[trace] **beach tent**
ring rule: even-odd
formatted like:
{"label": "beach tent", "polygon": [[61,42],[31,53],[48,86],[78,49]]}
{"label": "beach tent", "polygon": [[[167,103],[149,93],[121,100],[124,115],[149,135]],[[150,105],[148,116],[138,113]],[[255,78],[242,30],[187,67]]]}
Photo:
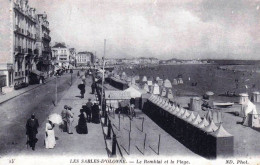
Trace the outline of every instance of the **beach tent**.
{"label": "beach tent", "polygon": [[255,102],[260,102],[260,93],[257,91],[253,92],[252,93],[252,101]]}
{"label": "beach tent", "polygon": [[203,122],[200,122],[198,126],[199,128],[203,128],[209,125],[209,123],[206,119],[205,117],[202,121]]}
{"label": "beach tent", "polygon": [[145,83],[143,88],[146,92],[150,92],[149,87],[147,84],[148,83]]}
{"label": "beach tent", "polygon": [[132,77],[131,82],[131,84],[136,84],[136,82],[135,77]]}
{"label": "beach tent", "polygon": [[204,131],[209,132],[213,132],[217,130],[218,128],[215,124],[213,120],[212,120],[209,125],[204,128]]}
{"label": "beach tent", "polygon": [[153,89],[152,93],[156,95],[159,95],[160,94],[160,90],[159,86],[155,83],[153,87]]}
{"label": "beach tent", "polygon": [[198,114],[194,120],[192,122],[193,125],[199,125],[197,124],[201,123],[202,120],[201,119],[200,115]]}
{"label": "beach tent", "polygon": [[172,88],[172,84],[171,83],[167,78],[164,82],[163,86],[167,88]]}
{"label": "beach tent", "polygon": [[124,71],[121,75],[121,79],[124,80],[128,79],[127,78],[126,73]]}
{"label": "beach tent", "polygon": [[156,77],[156,81],[159,82],[157,81],[161,79],[158,77]]}
{"label": "beach tent", "polygon": [[166,89],[167,88],[163,88],[161,92],[161,96],[164,97],[165,97],[167,92]]}
{"label": "beach tent", "polygon": [[159,86],[163,86],[163,80],[161,79],[160,78],[157,82]]}
{"label": "beach tent", "polygon": [[138,75],[136,75],[135,78],[136,81],[139,81],[140,80],[140,76]]}
{"label": "beach tent", "polygon": [[220,125],[216,131],[211,134],[215,135],[217,137],[227,137],[234,136],[232,135],[225,130],[222,125],[221,123]]}
{"label": "beach tent", "polygon": [[178,78],[177,82],[179,82],[176,84],[183,84],[183,79],[182,78]]}
{"label": "beach tent", "polygon": [[142,82],[147,82],[147,78],[148,77],[144,76],[143,75]]}
{"label": "beach tent", "polygon": [[192,111],[191,114],[187,117],[186,121],[191,122],[195,119],[195,116]]}
{"label": "beach tent", "polygon": [[185,119],[189,117],[187,116],[190,116],[190,112],[189,114],[188,110],[185,109],[185,113],[184,111],[183,115],[181,115],[181,118]]}
{"label": "beach tent", "polygon": [[173,94],[171,89],[168,89],[167,96],[168,99],[173,99],[173,97],[174,99]]}
{"label": "beach tent", "polygon": [[249,99],[248,96],[250,96],[246,93],[240,93],[239,96],[239,104],[243,104],[242,105],[247,103]]}
{"label": "beach tent", "polygon": [[175,85],[178,85],[177,79],[173,79],[173,83],[171,84]]}
{"label": "beach tent", "polygon": [[141,97],[142,94],[146,92],[141,92],[141,90],[136,87],[131,86],[123,91],[128,92],[129,92],[131,97],[132,98]]}
{"label": "beach tent", "polygon": [[153,81],[147,81],[148,86],[152,86],[153,85]]}

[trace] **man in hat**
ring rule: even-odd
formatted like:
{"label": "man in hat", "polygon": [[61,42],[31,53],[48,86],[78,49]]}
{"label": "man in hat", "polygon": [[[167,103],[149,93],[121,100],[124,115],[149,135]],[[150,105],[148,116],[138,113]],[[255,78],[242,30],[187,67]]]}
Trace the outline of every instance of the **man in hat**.
{"label": "man in hat", "polygon": [[72,111],[71,113],[72,107],[68,106],[67,108],[66,115],[67,127],[67,131],[69,134],[73,134],[72,129],[73,128],[72,124],[74,120],[73,115]]}
{"label": "man in hat", "polygon": [[66,105],[65,104],[64,108],[61,113],[62,118],[63,122],[62,128],[63,130],[63,132],[67,132],[67,115],[66,117],[67,113],[68,106]]}
{"label": "man in hat", "polygon": [[86,102],[86,107],[87,121],[90,122],[91,121],[92,113],[92,109],[93,103],[92,103],[90,98],[89,97],[87,104]]}
{"label": "man in hat", "polygon": [[27,120],[26,126],[26,130],[27,140],[28,138],[27,145],[29,142],[30,147],[32,147],[32,150],[35,150],[35,145],[38,139],[36,137],[37,132],[38,134],[38,130],[37,130],[39,126],[38,120],[36,119],[34,114],[32,114],[30,119]]}

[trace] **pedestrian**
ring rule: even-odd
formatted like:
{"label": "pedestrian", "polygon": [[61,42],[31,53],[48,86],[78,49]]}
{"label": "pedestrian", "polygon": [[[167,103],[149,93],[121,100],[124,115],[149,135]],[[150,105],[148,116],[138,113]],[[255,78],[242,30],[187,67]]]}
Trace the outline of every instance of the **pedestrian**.
{"label": "pedestrian", "polygon": [[45,133],[45,148],[50,149],[54,148],[56,144],[54,129],[54,125],[55,126],[49,119],[47,123],[46,122]]}
{"label": "pedestrian", "polygon": [[30,119],[27,120],[26,127],[27,142],[27,146],[29,144],[33,151],[34,149],[35,151],[35,146],[38,140],[36,137],[36,136],[38,132],[38,130],[37,130],[39,126],[38,120],[36,119],[34,114],[32,114]]}
{"label": "pedestrian", "polygon": [[62,118],[63,122],[61,129],[62,127],[63,132],[67,132],[67,117],[66,117],[68,106],[66,105],[65,104],[64,108],[61,113]]}
{"label": "pedestrian", "polygon": [[86,118],[87,118],[85,114],[83,108],[82,110],[81,108],[78,122],[77,129],[77,133],[80,134],[87,134],[88,132],[87,122]]}
{"label": "pedestrian", "polygon": [[89,98],[87,103],[86,104],[86,110],[87,120],[88,122],[92,121],[92,109],[93,103],[92,103],[90,98]]}
{"label": "pedestrian", "polygon": [[72,124],[74,120],[73,115],[73,113],[71,111],[72,109],[69,105],[66,112],[67,127],[67,131],[69,134],[73,134],[72,129],[73,128]]}
{"label": "pedestrian", "polygon": [[96,88],[95,83],[94,81],[91,86],[92,92],[91,94],[95,94],[95,86]]}
{"label": "pedestrian", "polygon": [[99,112],[100,114],[99,107],[96,101],[95,101],[93,106],[92,107],[92,122],[97,124],[100,123]]}
{"label": "pedestrian", "polygon": [[83,80],[82,83],[78,85],[78,87],[80,90],[81,98],[84,98],[85,90],[85,84]]}

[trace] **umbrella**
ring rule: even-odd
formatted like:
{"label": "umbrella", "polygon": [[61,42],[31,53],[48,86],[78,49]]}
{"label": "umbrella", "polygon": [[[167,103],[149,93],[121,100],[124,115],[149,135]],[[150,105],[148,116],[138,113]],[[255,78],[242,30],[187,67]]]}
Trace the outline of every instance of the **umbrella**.
{"label": "umbrella", "polygon": [[58,124],[58,125],[62,123],[63,123],[63,121],[61,115],[60,115],[56,113],[52,114],[51,114],[48,119],[49,120],[54,124]]}
{"label": "umbrella", "polygon": [[207,91],[206,94],[206,95],[211,96],[215,94],[211,91]]}

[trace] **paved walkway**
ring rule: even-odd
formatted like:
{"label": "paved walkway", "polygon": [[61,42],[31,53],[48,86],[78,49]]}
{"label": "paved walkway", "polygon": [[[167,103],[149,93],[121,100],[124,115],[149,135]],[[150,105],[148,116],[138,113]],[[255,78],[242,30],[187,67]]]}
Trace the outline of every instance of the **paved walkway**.
{"label": "paved walkway", "polygon": [[[42,85],[45,85],[43,84],[36,84],[32,85],[27,86],[29,87],[22,88],[18,90],[13,90],[12,92],[4,94],[5,95],[0,95],[0,104],[1,104],[9,100],[25,93],[38,87]],[[55,78],[56,77],[51,77],[47,79],[46,82],[47,84],[50,81],[54,80]]]}
{"label": "paved walkway", "polygon": [[[38,130],[39,134],[37,135],[38,139],[38,143],[36,145],[36,151],[33,152],[30,148],[22,152],[23,155],[39,155],[37,154],[44,155],[51,155],[53,154],[61,156],[64,155],[78,155],[76,156],[83,155],[81,156],[88,155],[86,156],[97,155],[107,158],[107,154],[104,141],[101,124],[88,123],[88,134],[78,134],[74,128],[73,134],[69,134],[65,132],[61,132],[57,125],[55,128],[56,144],[55,149],[45,149],[44,142],[45,124],[42,124]],[[90,77],[86,79],[87,81],[85,97],[84,99],[79,98],[80,95],[79,90],[77,87],[81,80],[79,79],[75,82],[63,97],[55,108],[54,108],[52,113],[56,113],[60,114],[63,109],[64,105],[68,105],[72,107],[72,111],[74,114],[74,118],[73,127],[75,128],[78,123],[78,118],[79,112],[83,104],[86,104],[88,98],[95,99],[95,95],[90,94],[91,89],[90,85],[91,83],[91,79]],[[47,123],[47,118],[46,121]]]}

